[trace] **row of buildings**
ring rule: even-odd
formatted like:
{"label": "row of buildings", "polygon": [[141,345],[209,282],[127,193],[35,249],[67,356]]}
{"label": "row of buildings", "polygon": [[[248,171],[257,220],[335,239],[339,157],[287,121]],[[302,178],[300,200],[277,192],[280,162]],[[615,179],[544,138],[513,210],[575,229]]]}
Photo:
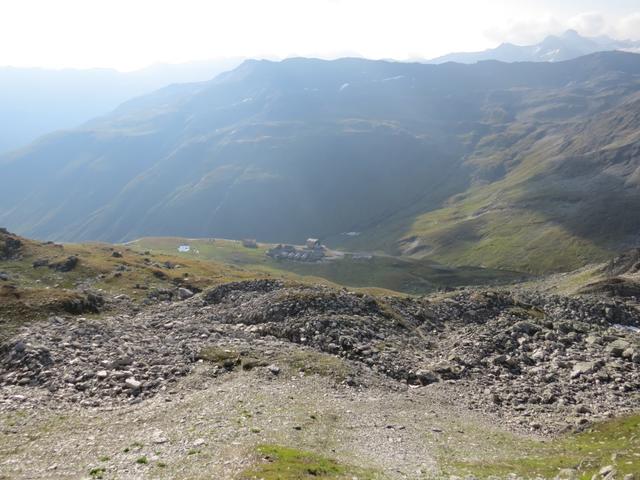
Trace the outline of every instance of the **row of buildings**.
{"label": "row of buildings", "polygon": [[304,262],[317,262],[323,260],[326,256],[326,247],[323,246],[318,239],[309,238],[305,243],[305,247],[297,247],[292,245],[280,244],[265,253],[272,258],[279,260],[290,260]]}

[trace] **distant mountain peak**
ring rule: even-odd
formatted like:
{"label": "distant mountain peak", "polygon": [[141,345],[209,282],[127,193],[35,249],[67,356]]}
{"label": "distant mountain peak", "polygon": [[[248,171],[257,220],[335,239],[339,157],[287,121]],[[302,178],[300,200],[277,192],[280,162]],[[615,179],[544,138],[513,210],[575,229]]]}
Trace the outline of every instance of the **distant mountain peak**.
{"label": "distant mountain peak", "polygon": [[568,29],[560,36],[563,38],[587,38],[582,36],[575,30],[573,29]]}
{"label": "distant mountain peak", "polygon": [[553,62],[569,60],[585,55],[602,51],[622,50],[629,51],[637,51],[640,47],[640,42],[621,41],[605,36],[592,37],[582,36],[577,30],[569,29],[559,35],[549,35],[540,42],[532,45],[517,45],[510,43],[501,43],[498,47],[478,52],[468,52],[452,53],[431,60],[427,63],[443,63],[447,62],[468,63],[474,63],[487,60],[497,60],[507,62],[529,61],[534,62]]}

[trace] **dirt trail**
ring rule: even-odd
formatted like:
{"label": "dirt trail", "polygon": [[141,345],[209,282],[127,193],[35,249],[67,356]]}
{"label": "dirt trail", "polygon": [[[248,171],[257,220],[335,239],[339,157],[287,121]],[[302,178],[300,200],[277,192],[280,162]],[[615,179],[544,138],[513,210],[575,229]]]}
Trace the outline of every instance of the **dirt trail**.
{"label": "dirt trail", "polygon": [[[394,391],[383,385],[360,389],[336,385],[333,380],[316,375],[302,376],[286,369],[277,377],[262,369],[212,377],[213,367],[203,364],[171,390],[139,404],[107,410],[67,407],[58,410],[46,409],[23,410],[2,414],[0,426],[0,479],[48,479],[91,478],[91,469],[104,468],[104,478],[132,479],[147,478],[231,479],[256,461],[253,447],[265,443],[291,446],[316,451],[346,463],[378,470],[391,479],[422,479],[439,477],[438,457],[453,449],[460,451],[473,444],[477,454],[482,445],[480,437],[487,432],[499,432],[489,419],[457,409],[450,398],[430,388]],[[148,463],[135,463],[145,457]]]}

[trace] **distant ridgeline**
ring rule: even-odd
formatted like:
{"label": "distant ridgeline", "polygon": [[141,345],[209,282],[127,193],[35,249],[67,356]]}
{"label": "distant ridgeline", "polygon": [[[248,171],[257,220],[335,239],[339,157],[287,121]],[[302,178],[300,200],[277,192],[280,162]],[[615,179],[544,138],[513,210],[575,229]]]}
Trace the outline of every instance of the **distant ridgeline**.
{"label": "distant ridgeline", "polygon": [[129,102],[78,129],[49,135],[18,152],[0,156],[0,223],[23,235],[46,239],[124,241],[144,236],[221,237],[300,245],[311,231],[331,246],[432,258],[447,264],[481,266],[533,272],[568,270],[609,256],[639,242],[640,223],[640,175],[640,54],[606,52],[555,63],[414,64],[354,59],[327,61],[299,58],[280,62],[250,61],[206,83],[175,85]]}

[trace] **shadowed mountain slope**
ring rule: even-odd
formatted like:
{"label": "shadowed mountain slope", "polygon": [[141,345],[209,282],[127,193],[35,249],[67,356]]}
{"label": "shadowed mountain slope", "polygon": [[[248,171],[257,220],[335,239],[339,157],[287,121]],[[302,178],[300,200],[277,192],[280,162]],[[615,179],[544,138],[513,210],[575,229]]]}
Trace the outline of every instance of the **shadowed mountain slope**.
{"label": "shadowed mountain slope", "polygon": [[[640,55],[611,51],[560,63],[499,63],[425,65],[351,59],[328,61],[295,58],[281,62],[249,61],[209,82],[173,86],[124,104],[112,113],[73,131],[50,135],[22,150],[0,158],[0,222],[19,232],[41,238],[120,241],[148,235],[211,236],[297,242],[309,236],[324,238],[332,244],[432,257],[457,264],[486,265],[535,271],[570,268],[604,256],[637,240],[640,224],[630,212],[638,203],[638,110],[640,78]],[[562,252],[562,262],[548,256],[552,248]],[[342,232],[362,232],[358,237],[342,236]]]}

